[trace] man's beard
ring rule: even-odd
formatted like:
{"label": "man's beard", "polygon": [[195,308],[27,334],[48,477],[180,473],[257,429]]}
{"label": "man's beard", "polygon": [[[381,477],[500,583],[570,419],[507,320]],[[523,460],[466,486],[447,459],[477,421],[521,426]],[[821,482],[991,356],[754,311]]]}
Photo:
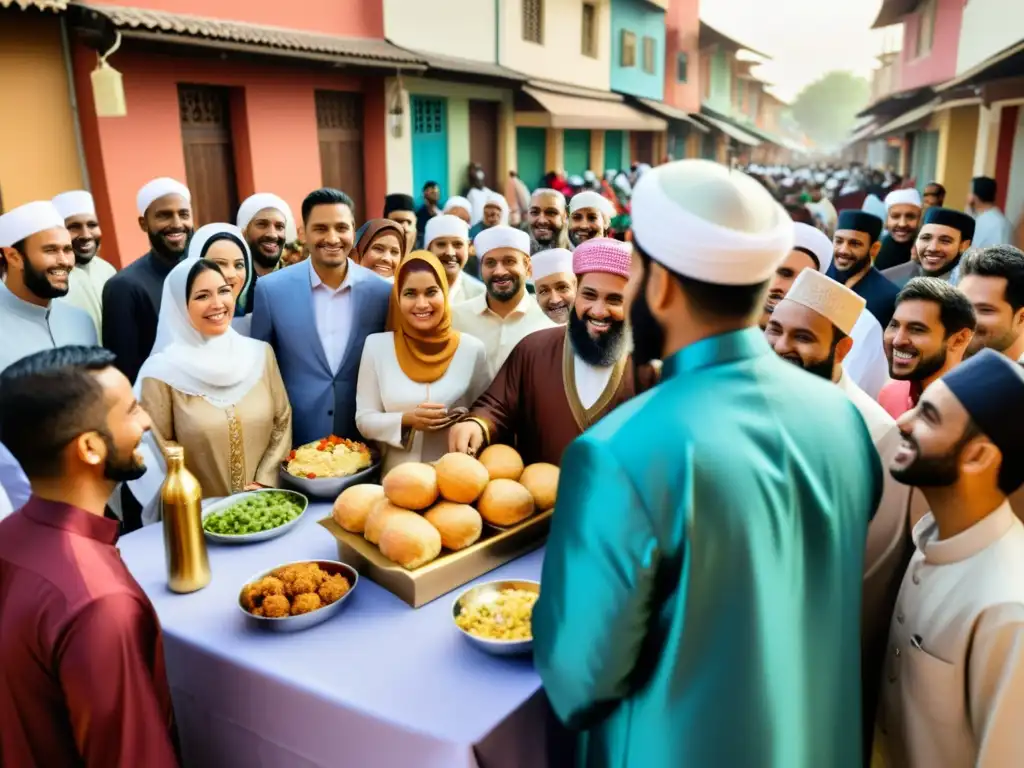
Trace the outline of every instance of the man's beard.
{"label": "man's beard", "polygon": [[[273,269],[278,265],[281,259],[286,241],[285,237],[264,237],[256,241],[248,243],[253,261],[261,267],[268,270]],[[269,256],[261,251],[260,244],[273,243],[277,245],[278,250],[276,256]]]}
{"label": "man's beard", "polygon": [[120,456],[115,447],[112,436],[101,431],[100,435],[107,449],[107,457],[104,464],[104,477],[114,482],[126,482],[139,479],[146,473],[147,468],[143,461],[135,456],[134,451],[130,452],[127,457]]}
{"label": "man's beard", "polygon": [[949,273],[958,266],[962,255],[959,255],[935,271],[930,271],[925,269],[922,261],[921,273],[922,271],[922,276],[941,278]]}
{"label": "man's beard", "polygon": [[559,231],[553,228],[549,230],[551,234],[543,239],[537,237],[534,229],[531,225],[529,228],[529,234],[533,242],[541,246],[541,249],[547,249],[555,247],[559,237]]}
{"label": "man's beard", "polygon": [[73,241],[72,245],[74,252],[76,264],[78,266],[86,266],[98,255],[100,246],[100,238],[95,238],[95,246],[90,253],[81,254],[76,246],[77,241]]}
{"label": "man's beard", "polygon": [[606,367],[612,365],[622,357],[626,339],[625,332],[625,321],[612,321],[608,330],[596,339],[589,334],[587,327],[587,316],[580,318],[574,308],[569,312],[568,330],[571,343],[574,351],[584,362],[597,367]]}
{"label": "man's beard", "polygon": [[835,346],[830,351],[828,356],[822,360],[814,363],[806,363],[798,357],[783,356],[782,359],[800,367],[806,371],[820,377],[832,381],[835,367]]}
{"label": "man's beard", "polygon": [[603,236],[601,231],[597,229],[584,228],[578,232],[583,235],[583,237],[579,237],[576,230],[569,230],[569,238],[574,246],[578,246],[589,239],[595,239]]}
{"label": "man's beard", "polygon": [[871,260],[870,254],[865,256],[857,260],[851,268],[847,270],[843,270],[836,266],[835,269],[836,280],[842,284],[844,284],[850,279],[864,271],[866,266],[870,266]]}
{"label": "man's beard", "polygon": [[968,347],[965,353],[965,359],[973,356],[984,349],[988,348],[1000,353],[1004,352],[1012,346],[1020,338],[1012,330],[1008,329],[997,336],[987,336],[981,337],[976,333]]}
{"label": "man's beard", "polygon": [[510,275],[511,287],[505,291],[499,291],[494,288],[493,283],[493,278],[486,282],[486,289],[488,294],[497,301],[507,301],[515,297],[519,292],[522,286],[522,278],[516,275]]}
{"label": "man's beard", "polygon": [[945,454],[940,456],[920,456],[919,446],[912,435],[904,435],[904,439],[913,446],[915,457],[907,466],[890,468],[891,476],[902,484],[922,488],[947,487],[957,482],[960,476],[958,457],[969,436],[961,439]]}
{"label": "man's beard", "polygon": [[27,257],[23,257],[25,286],[36,296],[44,300],[50,300],[66,296],[70,288],[56,288],[50,283],[45,271],[37,270]]}
{"label": "man's beard", "polygon": [[635,365],[645,365],[654,360],[660,360],[663,354],[665,342],[665,332],[651,312],[645,294],[648,280],[649,268],[645,268],[644,276],[630,310],[630,321],[633,344],[632,356]]}
{"label": "man's beard", "polygon": [[947,344],[943,343],[942,347],[933,355],[929,357],[922,357],[916,367],[909,375],[903,376],[898,376],[893,373],[891,363],[890,366],[890,375],[893,379],[900,380],[907,380],[917,382],[923,381],[933,376],[941,370],[946,363],[947,359]]}
{"label": "man's beard", "polygon": [[[187,252],[188,246],[194,233],[193,229],[189,227],[184,227],[180,228],[168,228],[155,233],[147,233],[151,248],[156,254],[165,260],[176,263],[181,260]],[[181,233],[183,231],[186,235],[186,239],[180,251],[170,247],[164,239],[165,235]]]}

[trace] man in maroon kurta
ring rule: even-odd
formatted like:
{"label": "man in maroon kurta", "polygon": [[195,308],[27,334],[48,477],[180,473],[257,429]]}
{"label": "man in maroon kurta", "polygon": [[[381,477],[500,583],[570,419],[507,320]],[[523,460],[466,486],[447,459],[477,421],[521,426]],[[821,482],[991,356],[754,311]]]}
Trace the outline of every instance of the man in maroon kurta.
{"label": "man in maroon kurta", "polygon": [[114,366],[114,354],[97,347],[65,347],[38,353],[13,364],[0,377],[0,434],[29,477],[35,494],[22,509],[0,522],[0,764],[7,768],[86,766],[101,768],[168,768],[178,764],[174,746],[173,717],[165,673],[159,623],[149,600],[123,564],[116,548],[118,522],[104,518],[105,502],[117,482],[136,478],[145,470],[135,452],[150,421],[133,396],[129,382]]}
{"label": "man in maroon kurta", "polygon": [[631,245],[607,238],[596,238],[581,244],[573,254],[573,268],[578,280],[578,291],[567,326],[536,331],[518,343],[487,390],[475,403],[469,414],[449,431],[450,451],[475,453],[486,443],[505,443],[515,445],[525,463],[546,462],[558,465],[565,448],[601,417],[654,383],[654,371],[646,367],[635,371],[626,347],[624,295],[630,267]]}

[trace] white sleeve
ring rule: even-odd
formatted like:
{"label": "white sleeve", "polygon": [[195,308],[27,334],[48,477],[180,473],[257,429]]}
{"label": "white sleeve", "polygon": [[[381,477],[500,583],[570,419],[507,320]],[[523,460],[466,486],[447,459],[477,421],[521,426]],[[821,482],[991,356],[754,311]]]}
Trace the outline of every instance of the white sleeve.
{"label": "white sleeve", "polygon": [[378,345],[368,338],[362,354],[357,383],[355,420],[357,428],[364,438],[377,441],[398,448],[403,448],[401,413],[389,413],[385,411],[380,388],[380,379],[377,368],[378,363],[377,350],[382,354],[393,349],[393,346]]}
{"label": "white sleeve", "polygon": [[853,381],[873,399],[877,400],[878,395],[884,385],[889,381],[887,360],[885,356],[882,329],[875,316],[865,309],[852,330],[853,347],[843,363],[843,368]]}
{"label": "white sleeve", "polygon": [[1024,605],[1011,603],[993,606],[982,613],[977,622],[968,662],[968,709],[975,741],[978,746],[976,768],[1002,768],[1006,766],[1024,764],[1024,729],[1020,728],[1019,715],[1024,709]]}

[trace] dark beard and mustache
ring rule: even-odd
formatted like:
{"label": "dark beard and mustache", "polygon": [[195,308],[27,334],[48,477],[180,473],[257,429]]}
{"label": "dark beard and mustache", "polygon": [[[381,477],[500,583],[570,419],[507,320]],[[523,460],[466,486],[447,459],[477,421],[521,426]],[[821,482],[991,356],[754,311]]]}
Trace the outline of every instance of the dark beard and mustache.
{"label": "dark beard and mustache", "polygon": [[964,435],[946,454],[939,456],[921,456],[919,445],[912,435],[903,435],[904,439],[913,447],[916,456],[911,463],[903,467],[890,468],[891,476],[902,484],[922,488],[947,487],[957,482],[960,475],[958,459],[961,451],[972,435]]}
{"label": "dark beard and mustache", "polygon": [[[182,259],[187,252],[194,230],[190,227],[170,227],[155,233],[151,232],[147,234],[152,251],[166,261],[175,264]],[[178,234],[183,232],[186,234],[186,239],[180,251],[172,249],[163,238],[167,235]]]}
{"label": "dark beard and mustache", "polygon": [[76,264],[78,266],[86,266],[98,255],[101,243],[100,237],[95,238],[95,246],[90,253],[81,254],[75,244],[78,241],[73,241],[72,245],[74,252]]}
{"label": "dark beard and mustache", "polygon": [[104,477],[114,482],[127,482],[139,479],[146,473],[147,468],[143,461],[136,457],[134,451],[130,452],[127,457],[119,455],[114,444],[112,436],[101,430],[99,433],[106,447],[107,455],[104,465]]}
{"label": "dark beard and mustache", "polygon": [[865,266],[870,266],[871,262],[871,255],[866,255],[862,258],[857,260],[851,268],[847,270],[842,270],[836,265],[834,270],[835,278],[839,283],[844,284],[850,279],[864,271]]}
{"label": "dark beard and mustache", "polygon": [[[261,267],[269,270],[275,268],[279,263],[281,259],[286,241],[285,237],[265,237],[253,242],[249,242],[249,247],[253,261]],[[272,243],[277,245],[278,250],[276,256],[268,256],[262,252],[259,246],[266,243]]]}
{"label": "dark beard and mustache", "polygon": [[516,275],[510,275],[511,287],[505,291],[499,291],[493,287],[493,278],[487,281],[485,285],[488,294],[497,301],[508,301],[516,296],[519,292],[522,286],[522,278]]}
{"label": "dark beard and mustache", "polygon": [[889,372],[891,378],[898,380],[907,380],[919,382],[929,378],[939,372],[946,363],[947,359],[947,344],[943,343],[942,347],[933,355],[929,357],[922,357],[916,368],[909,375],[903,376],[898,376],[893,373],[891,362]]}
{"label": "dark beard and mustache", "polygon": [[24,285],[36,296],[44,300],[50,300],[66,296],[70,288],[56,288],[50,283],[45,270],[37,270],[27,256],[22,258],[24,269]]}
{"label": "dark beard and mustache", "polygon": [[806,363],[797,356],[782,356],[782,359],[800,367],[806,371],[827,380],[831,381],[834,373],[836,348],[833,346],[830,351],[828,356],[820,361],[812,363]]}
{"label": "dark beard and mustache", "polygon": [[580,318],[573,307],[569,311],[568,331],[573,350],[584,362],[597,367],[611,366],[623,356],[626,339],[624,321],[611,321],[610,329],[595,340],[588,332],[586,323],[588,315]]}
{"label": "dark beard and mustache", "polygon": [[665,331],[653,315],[646,300],[646,292],[649,275],[649,268],[645,265],[643,280],[632,303],[630,311],[630,321],[633,344],[632,356],[635,366],[647,365],[654,360],[660,360],[663,354],[665,343]]}

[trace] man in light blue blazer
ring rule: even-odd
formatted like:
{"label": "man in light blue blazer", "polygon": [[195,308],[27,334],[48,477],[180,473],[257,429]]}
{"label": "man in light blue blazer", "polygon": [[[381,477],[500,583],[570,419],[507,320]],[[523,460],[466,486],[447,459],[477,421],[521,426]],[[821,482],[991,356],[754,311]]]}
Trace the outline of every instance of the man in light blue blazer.
{"label": "man in light blue blazer", "polygon": [[360,439],[354,419],[358,371],[366,336],[385,330],[392,284],[347,258],[353,246],[355,230],[352,199],[339,189],[323,188],[310,193],[302,203],[302,214],[309,259],[271,274],[257,282],[251,336],[269,343],[274,349],[292,407],[294,444],[300,445],[331,435]]}

